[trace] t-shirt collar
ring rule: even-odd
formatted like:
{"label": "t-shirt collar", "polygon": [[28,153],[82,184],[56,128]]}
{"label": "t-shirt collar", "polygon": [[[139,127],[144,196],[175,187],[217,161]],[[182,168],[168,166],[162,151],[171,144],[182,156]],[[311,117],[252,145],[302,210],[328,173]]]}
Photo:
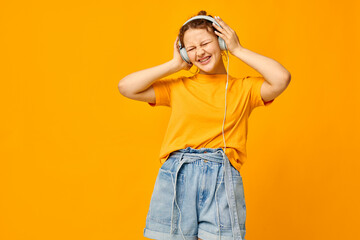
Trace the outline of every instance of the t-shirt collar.
{"label": "t-shirt collar", "polygon": [[[194,80],[198,82],[205,83],[210,83],[214,81],[212,80],[225,79],[227,78],[227,74],[202,74],[198,73],[194,75]],[[231,75],[229,73],[229,79],[231,79]]]}

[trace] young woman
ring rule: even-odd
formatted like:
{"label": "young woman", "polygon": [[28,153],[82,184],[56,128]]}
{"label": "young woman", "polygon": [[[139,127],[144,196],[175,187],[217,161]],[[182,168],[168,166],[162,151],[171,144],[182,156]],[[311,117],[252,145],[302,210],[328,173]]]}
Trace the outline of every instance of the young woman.
{"label": "young woman", "polygon": [[[243,183],[240,170],[246,158],[247,121],[254,107],[269,105],[285,90],[290,81],[290,73],[280,64],[274,60],[258,54],[242,47],[236,33],[219,17],[213,18],[204,11],[200,11],[197,16],[189,20],[182,26],[175,42],[173,59],[161,65],[130,74],[119,82],[119,92],[130,99],[148,102],[152,106],[171,106],[172,112],[160,152],[161,167],[156,180],[146,220],[144,236],[153,239],[195,239],[214,240],[219,238],[223,240],[244,239],[246,211]],[[229,75],[222,59],[226,50],[259,72],[265,77],[248,77],[238,78]],[[160,79],[181,70],[189,70],[194,64],[200,71],[191,77],[181,77],[169,79]]]}

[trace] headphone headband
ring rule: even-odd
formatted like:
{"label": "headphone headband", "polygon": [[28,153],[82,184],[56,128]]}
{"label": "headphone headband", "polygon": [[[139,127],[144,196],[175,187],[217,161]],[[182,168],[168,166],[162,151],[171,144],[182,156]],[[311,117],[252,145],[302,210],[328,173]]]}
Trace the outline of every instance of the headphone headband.
{"label": "headphone headband", "polygon": [[[205,15],[198,15],[194,17],[193,17],[184,23],[182,26],[186,25],[188,22],[198,19],[205,19],[216,24],[217,25],[221,28],[222,28],[215,20],[215,19],[209,16]],[[180,40],[179,43],[180,48],[182,47],[181,44]]]}
{"label": "headphone headband", "polygon": [[189,22],[193,20],[200,19],[205,19],[212,22],[216,24],[220,27],[220,26],[215,20],[215,19],[209,16],[205,15],[198,15],[194,17],[193,17],[184,23],[183,26]]}

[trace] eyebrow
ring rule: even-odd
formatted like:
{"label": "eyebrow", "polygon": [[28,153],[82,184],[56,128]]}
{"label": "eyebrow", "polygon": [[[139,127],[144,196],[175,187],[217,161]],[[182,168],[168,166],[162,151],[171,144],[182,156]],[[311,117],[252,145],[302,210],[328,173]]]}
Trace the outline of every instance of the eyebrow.
{"label": "eyebrow", "polygon": [[[205,39],[207,40],[203,40],[201,43],[201,44],[209,40],[213,40],[211,39]],[[186,47],[186,49],[187,49],[194,46],[191,46],[193,45]]]}

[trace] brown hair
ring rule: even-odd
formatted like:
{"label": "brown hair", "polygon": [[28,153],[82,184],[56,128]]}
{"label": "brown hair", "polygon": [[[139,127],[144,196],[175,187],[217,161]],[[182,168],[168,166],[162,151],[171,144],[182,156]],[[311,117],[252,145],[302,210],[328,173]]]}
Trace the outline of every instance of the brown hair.
{"label": "brown hair", "polygon": [[[217,36],[214,32],[216,29],[212,26],[212,22],[209,21],[205,19],[195,19],[182,26],[179,31],[179,39],[182,47],[185,47],[184,42],[184,35],[187,30],[192,29],[205,29],[210,33],[216,36]],[[203,15],[212,17],[211,15],[207,15],[206,11],[201,10],[197,15]]]}
{"label": "brown hair", "polygon": [[[196,19],[194,20],[193,20],[184,25],[180,28],[178,37],[182,47],[185,47],[184,40],[184,35],[187,30],[192,29],[205,29],[210,33],[216,36],[216,39],[218,36],[213,32],[216,30],[214,26],[213,28],[212,22],[209,21],[205,19]],[[208,15],[207,14],[207,12],[203,10],[202,10],[196,15],[203,15],[213,17],[214,16]],[[226,58],[224,60],[225,55],[225,51],[223,50],[221,50],[221,54],[223,58],[223,60],[227,61]]]}

